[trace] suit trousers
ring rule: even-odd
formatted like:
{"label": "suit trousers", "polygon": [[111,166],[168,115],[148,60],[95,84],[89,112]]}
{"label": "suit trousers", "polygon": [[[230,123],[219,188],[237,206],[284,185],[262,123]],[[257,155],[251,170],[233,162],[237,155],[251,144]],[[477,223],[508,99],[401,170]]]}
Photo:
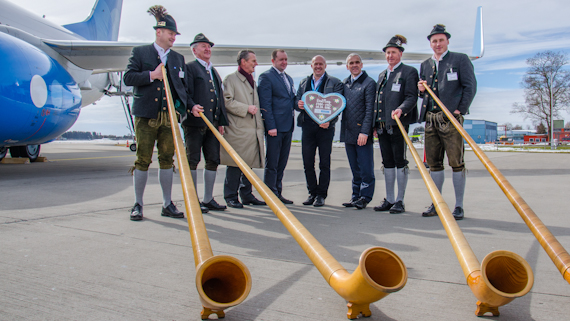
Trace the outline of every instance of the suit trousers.
{"label": "suit trousers", "polygon": [[353,177],[352,182],[352,199],[356,199],[363,197],[369,202],[372,200],[375,187],[373,148],[373,144],[372,142],[360,147],[356,144],[351,144],[345,143],[345,147]]}
{"label": "suit trousers", "polygon": [[264,182],[276,195],[280,196],[282,191],[282,181],[285,168],[287,164],[291,146],[292,135],[292,131],[287,132],[278,132],[276,136],[271,136],[266,133],[266,157],[264,175]]}
{"label": "suit trousers", "polygon": [[[330,182],[330,168],[331,160],[332,142],[335,132],[334,126],[324,129],[320,127],[317,123],[311,120],[305,120],[302,125],[302,155],[305,175],[307,184],[307,188],[310,195],[319,196],[326,198]],[[318,182],[315,169],[315,159],[317,148],[319,152],[319,168],[320,172]]]}
{"label": "suit trousers", "polygon": [[233,200],[238,200],[238,191],[242,201],[247,201],[253,199],[252,190],[252,185],[247,178],[242,172],[239,167],[227,166],[226,175],[224,186],[224,198],[226,201]]}
{"label": "suit trousers", "polygon": [[[398,127],[392,127],[393,133],[389,134],[385,127],[383,133],[378,135],[379,144],[381,152],[382,157],[382,161],[384,168],[403,168],[407,166],[409,162],[406,158],[406,144],[403,136],[401,132]],[[404,127],[407,133],[409,125],[405,125]]]}

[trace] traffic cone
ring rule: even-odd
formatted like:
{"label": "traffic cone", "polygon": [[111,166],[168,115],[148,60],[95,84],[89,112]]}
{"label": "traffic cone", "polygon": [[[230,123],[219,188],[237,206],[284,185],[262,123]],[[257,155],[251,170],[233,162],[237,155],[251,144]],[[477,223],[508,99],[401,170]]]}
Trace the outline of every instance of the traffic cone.
{"label": "traffic cone", "polygon": [[424,153],[423,162],[426,168],[430,168],[429,167],[426,161],[426,157],[425,144],[424,147]]}

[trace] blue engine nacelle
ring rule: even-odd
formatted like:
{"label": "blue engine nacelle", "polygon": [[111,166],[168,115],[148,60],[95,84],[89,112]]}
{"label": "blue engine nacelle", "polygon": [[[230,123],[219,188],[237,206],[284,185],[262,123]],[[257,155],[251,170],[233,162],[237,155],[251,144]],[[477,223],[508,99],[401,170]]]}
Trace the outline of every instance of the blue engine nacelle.
{"label": "blue engine nacelle", "polygon": [[72,126],[78,118],[81,104],[81,96],[79,87],[68,72],[55,60],[39,49],[24,41],[4,33],[0,32],[0,85],[0,147],[32,145],[45,143],[59,136]]}

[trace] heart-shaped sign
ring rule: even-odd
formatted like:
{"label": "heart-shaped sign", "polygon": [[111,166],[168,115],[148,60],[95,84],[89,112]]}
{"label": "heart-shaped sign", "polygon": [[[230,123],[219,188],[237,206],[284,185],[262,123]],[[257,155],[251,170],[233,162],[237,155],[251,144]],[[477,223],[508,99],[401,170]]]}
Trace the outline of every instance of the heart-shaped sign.
{"label": "heart-shaped sign", "polygon": [[337,93],[331,93],[324,95],[316,91],[307,91],[301,98],[304,103],[304,109],[311,118],[319,124],[323,124],[332,120],[342,112],[346,106],[346,101],[345,97]]}

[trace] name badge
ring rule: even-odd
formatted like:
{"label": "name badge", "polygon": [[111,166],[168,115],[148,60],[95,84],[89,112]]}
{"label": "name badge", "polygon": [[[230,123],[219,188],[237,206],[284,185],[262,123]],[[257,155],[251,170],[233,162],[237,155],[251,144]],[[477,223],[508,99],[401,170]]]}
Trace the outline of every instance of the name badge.
{"label": "name badge", "polygon": [[457,72],[449,72],[451,73],[447,73],[447,80],[450,81],[457,81],[458,79],[458,77]]}
{"label": "name badge", "polygon": [[185,71],[179,71],[179,78],[184,78],[185,73],[183,72]]}
{"label": "name badge", "polygon": [[397,83],[394,83],[392,86],[392,87],[391,91],[398,92],[399,92],[401,88],[401,84]]}

